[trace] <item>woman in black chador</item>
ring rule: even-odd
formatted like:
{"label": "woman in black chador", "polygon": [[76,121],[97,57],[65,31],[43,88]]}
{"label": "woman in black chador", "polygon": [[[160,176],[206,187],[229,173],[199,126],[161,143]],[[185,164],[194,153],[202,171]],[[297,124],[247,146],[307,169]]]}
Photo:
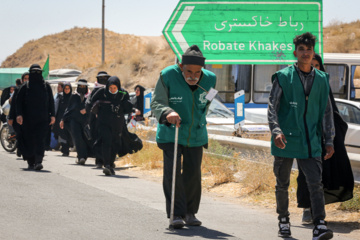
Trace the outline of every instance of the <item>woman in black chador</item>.
{"label": "woman in black chador", "polygon": [[131,101],[131,102],[133,105],[133,111],[135,114],[134,118],[136,121],[140,121],[144,120],[143,114],[144,112],[144,94],[145,88],[140,85],[136,85],[134,89],[136,98],[135,96]]}
{"label": "woman in black chador", "polygon": [[46,139],[48,131],[50,125],[54,124],[55,120],[55,116],[54,101],[52,91],[48,83],[45,82],[42,76],[42,68],[37,64],[33,64],[29,70],[29,79],[28,83],[22,85],[17,96],[16,103],[16,120],[19,125],[21,125],[21,145],[19,145],[24,160],[27,160],[29,169],[41,170],[43,168],[42,161],[44,156]]}
{"label": "woman in black chador", "polygon": [[124,114],[131,112],[132,108],[132,105],[129,100],[129,94],[121,88],[119,77],[113,76],[108,79],[108,80],[105,88],[101,89],[92,97],[91,102],[86,105],[89,112],[90,108],[97,116],[96,126],[97,134],[95,142],[95,147],[96,155],[100,155],[104,162],[104,166],[103,173],[108,176],[116,174],[113,168],[116,155],[120,149],[120,141],[123,128],[125,124]]}
{"label": "woman in black chador", "polygon": [[90,144],[84,134],[84,127],[87,121],[88,114],[86,113],[85,106],[86,97],[85,96],[88,92],[88,85],[86,80],[80,79],[77,84],[78,84],[76,92],[72,94],[67,107],[60,123],[60,127],[62,130],[65,126],[70,128],[71,136],[76,148],[77,154],[78,155],[76,161],[77,164],[84,165],[86,161],[90,154],[91,150]]}
{"label": "woman in black chador", "polygon": [[54,125],[53,128],[54,135],[55,137],[61,145],[61,151],[63,156],[69,156],[69,148],[72,143],[69,127],[65,126],[62,130],[60,127],[60,122],[62,119],[66,109],[68,106],[70,99],[72,95],[72,88],[70,83],[65,83],[63,89],[63,90],[58,96],[56,99],[55,104],[56,120]]}

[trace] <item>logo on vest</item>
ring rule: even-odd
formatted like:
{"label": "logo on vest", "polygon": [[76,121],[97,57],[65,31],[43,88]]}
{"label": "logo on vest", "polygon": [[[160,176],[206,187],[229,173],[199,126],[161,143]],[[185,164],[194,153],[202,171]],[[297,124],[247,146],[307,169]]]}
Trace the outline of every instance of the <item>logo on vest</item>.
{"label": "logo on vest", "polygon": [[183,98],[184,97],[171,97],[169,100],[169,102],[174,103],[181,103]]}
{"label": "logo on vest", "polygon": [[207,103],[207,99],[205,98],[207,94],[208,93],[204,92],[203,93],[199,95],[199,100],[201,103],[202,104],[206,104]]}
{"label": "logo on vest", "polygon": [[297,108],[298,103],[296,102],[289,102],[290,106],[293,108]]}

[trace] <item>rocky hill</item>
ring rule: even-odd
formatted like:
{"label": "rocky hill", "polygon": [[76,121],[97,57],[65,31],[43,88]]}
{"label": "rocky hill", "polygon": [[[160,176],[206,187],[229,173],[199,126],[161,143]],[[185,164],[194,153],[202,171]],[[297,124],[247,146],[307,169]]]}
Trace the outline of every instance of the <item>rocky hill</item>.
{"label": "rocky hill", "polygon": [[[105,64],[101,66],[101,29],[80,28],[77,27],[55,34],[45,36],[37,40],[32,40],[28,42],[5,60],[0,67],[28,67],[33,63],[37,63],[43,66],[49,53],[50,57],[50,70],[61,68],[71,68],[81,70],[83,73],[80,77],[87,79],[91,82],[95,82],[95,76],[99,70],[105,70],[111,75],[119,76],[124,87],[130,89],[137,84],[141,84],[147,87],[154,87],[160,71],[165,67],[174,63],[175,56],[165,39],[161,36],[155,37],[136,36],[125,34],[120,34],[106,30],[105,33]],[[348,24],[334,23],[330,26],[324,28],[324,52],[360,53],[360,21],[356,21]]]}
{"label": "rocky hill", "polygon": [[160,71],[165,67],[174,63],[175,56],[165,39],[161,36],[157,37],[149,37],[120,34],[106,30],[105,33],[105,64],[101,66],[101,38],[101,29],[75,28],[55,34],[45,36],[37,40],[31,40],[25,44],[13,54],[8,57],[1,65],[2,68],[21,67],[28,67],[33,63],[37,63],[43,66],[49,53],[50,57],[50,70],[61,68],[68,68],[81,70],[83,73],[80,77],[92,82],[96,81],[95,76],[99,70],[105,70],[111,75],[117,75],[120,79],[124,88],[130,89],[137,84],[141,84],[147,87],[154,87]]}

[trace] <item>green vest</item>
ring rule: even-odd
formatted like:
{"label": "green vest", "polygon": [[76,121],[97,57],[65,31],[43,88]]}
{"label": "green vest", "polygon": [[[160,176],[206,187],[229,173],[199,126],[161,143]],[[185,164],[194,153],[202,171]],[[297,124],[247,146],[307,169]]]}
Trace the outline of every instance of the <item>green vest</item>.
{"label": "green vest", "polygon": [[321,156],[322,152],[321,142],[322,130],[322,121],[328,101],[329,91],[328,74],[321,71],[315,70],[315,76],[309,96],[305,96],[304,88],[299,76],[294,66],[290,66],[277,72],[272,77],[273,81],[276,75],[283,92],[280,101],[280,107],[278,113],[278,119],[280,127],[287,140],[286,146],[283,150],[275,146],[273,136],[271,139],[271,151],[272,155],[282,157],[304,159]]}
{"label": "green vest", "polygon": [[[216,80],[215,74],[202,68],[202,76],[198,83],[202,87],[198,87],[195,91],[192,91],[184,79],[180,68],[177,64],[166,68],[161,73],[161,77],[163,82],[168,90],[168,95],[169,107],[179,114],[181,118],[181,125],[179,129],[179,133],[178,144],[190,147],[196,147],[205,145],[208,141],[208,138],[206,126],[206,117],[207,109],[210,103],[205,97],[207,95],[206,91],[209,91],[211,87],[215,88]],[[157,130],[156,141],[159,143],[170,143],[175,141],[175,125],[167,126],[164,124],[158,124]]]}

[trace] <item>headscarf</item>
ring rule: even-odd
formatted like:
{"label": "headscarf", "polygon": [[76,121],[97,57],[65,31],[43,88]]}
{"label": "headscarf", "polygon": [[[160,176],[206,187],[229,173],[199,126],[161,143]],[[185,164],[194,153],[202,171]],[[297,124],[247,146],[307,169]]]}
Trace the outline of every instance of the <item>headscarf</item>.
{"label": "headscarf", "polygon": [[143,111],[144,97],[144,93],[145,89],[144,87],[140,85],[136,85],[134,89],[135,92],[137,87],[138,88],[140,89],[140,95],[135,97],[134,99],[133,97],[132,103],[134,107],[135,108],[141,111],[141,115],[143,115]]}
{"label": "headscarf", "polygon": [[[105,95],[107,98],[114,99],[116,98],[119,92],[120,90],[121,92],[121,85],[120,80],[117,76],[113,76],[109,78],[106,84]],[[110,91],[109,89],[110,85],[116,85],[118,89],[118,92],[115,94],[110,93]]]}
{"label": "headscarf", "polygon": [[[66,102],[71,96],[72,94],[72,87],[70,83],[65,83],[63,86],[63,96]],[[65,87],[68,86],[70,87],[70,91],[69,94],[66,94],[65,91]]]}
{"label": "headscarf", "polygon": [[[44,80],[42,75],[42,71],[41,67],[37,64],[32,64],[30,68],[29,69],[29,86],[41,84],[43,84]],[[36,71],[38,72],[33,72]]]}
{"label": "headscarf", "polygon": [[325,72],[325,70],[321,56],[319,54],[315,53],[314,59],[318,61],[320,66],[320,70],[324,72]]}
{"label": "headscarf", "polygon": [[[77,83],[78,85],[77,90],[76,90],[79,95],[80,95],[81,101],[83,101],[85,97],[85,96],[88,92],[88,87],[87,80],[83,79],[79,79]],[[85,88],[80,88],[79,85],[84,85],[87,87]]]}

